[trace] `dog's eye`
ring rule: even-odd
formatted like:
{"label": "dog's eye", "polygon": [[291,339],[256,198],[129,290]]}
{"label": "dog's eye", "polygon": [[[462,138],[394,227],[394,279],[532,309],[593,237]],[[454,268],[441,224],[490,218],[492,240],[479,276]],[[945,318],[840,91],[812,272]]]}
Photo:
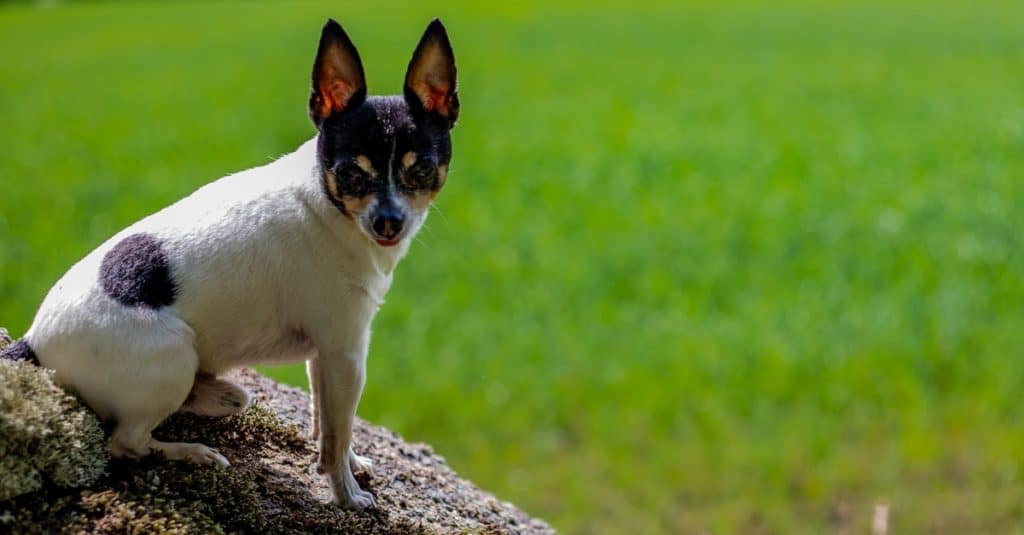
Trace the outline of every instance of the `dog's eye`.
{"label": "dog's eye", "polygon": [[416,164],[406,172],[404,181],[406,186],[413,189],[428,189],[432,187],[435,181],[436,171],[436,167],[427,162]]}
{"label": "dog's eye", "polygon": [[333,171],[339,188],[343,195],[354,197],[362,197],[370,193],[372,185],[370,176],[362,169],[358,166],[350,163],[340,163],[334,167]]}
{"label": "dog's eye", "polygon": [[429,164],[424,163],[414,166],[411,170],[413,176],[417,178],[428,178],[433,175],[436,169],[435,167]]}
{"label": "dog's eye", "polygon": [[357,165],[345,162],[335,166],[334,171],[335,175],[342,179],[363,179],[367,177],[366,172]]}

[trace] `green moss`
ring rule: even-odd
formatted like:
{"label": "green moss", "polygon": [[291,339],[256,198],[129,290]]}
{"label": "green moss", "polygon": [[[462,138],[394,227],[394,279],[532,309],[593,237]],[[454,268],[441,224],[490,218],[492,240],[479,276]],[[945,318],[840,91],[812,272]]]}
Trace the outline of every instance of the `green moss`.
{"label": "green moss", "polygon": [[103,473],[109,456],[103,430],[99,421],[82,403],[53,384],[50,371],[25,363],[0,362],[0,472],[6,475],[0,479],[0,501],[40,488],[47,480],[61,487],[80,487],[95,483]]}
{"label": "green moss", "polygon": [[176,414],[167,419],[153,434],[159,439],[187,442],[200,442],[216,448],[255,441],[270,441],[294,448],[303,447],[305,441],[296,425],[282,423],[272,409],[256,401],[241,414],[215,419],[187,414]]}
{"label": "green moss", "polygon": [[26,457],[8,455],[7,450],[0,445],[0,473],[5,474],[0,480],[0,497],[11,497],[38,490],[42,487],[42,481],[41,474]]}
{"label": "green moss", "polygon": [[221,527],[201,510],[201,504],[195,503],[189,504],[144,492],[133,494],[104,490],[106,491],[83,493],[80,503],[83,510],[88,516],[96,516],[103,519],[91,525],[84,522],[75,527],[83,530],[91,528],[101,532],[133,533],[146,534],[155,533],[166,534],[189,533],[223,533]]}

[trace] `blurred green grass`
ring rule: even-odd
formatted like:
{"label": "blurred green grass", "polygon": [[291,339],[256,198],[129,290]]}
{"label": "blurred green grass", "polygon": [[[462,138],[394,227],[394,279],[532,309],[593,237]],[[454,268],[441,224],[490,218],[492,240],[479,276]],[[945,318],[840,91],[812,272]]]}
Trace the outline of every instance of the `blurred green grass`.
{"label": "blurred green grass", "polygon": [[[372,93],[397,93],[411,49],[428,18],[439,14],[449,27],[459,62],[463,109],[450,180],[375,324],[368,383],[359,414],[436,447],[464,475],[568,532],[865,532],[874,502],[892,503],[893,527],[901,532],[1006,532],[1024,525],[1024,428],[1019,399],[1024,380],[1024,3],[808,3],[633,3],[625,11],[610,4],[533,2],[499,7],[452,1],[444,6],[238,3],[90,4],[50,7],[0,5],[0,322],[21,334],[47,289],[73,262],[120,228],[226,173],[265,162],[313,135],[303,108],[317,32],[327,15],[340,19],[361,49]],[[279,367],[268,373],[304,387],[301,367]]]}

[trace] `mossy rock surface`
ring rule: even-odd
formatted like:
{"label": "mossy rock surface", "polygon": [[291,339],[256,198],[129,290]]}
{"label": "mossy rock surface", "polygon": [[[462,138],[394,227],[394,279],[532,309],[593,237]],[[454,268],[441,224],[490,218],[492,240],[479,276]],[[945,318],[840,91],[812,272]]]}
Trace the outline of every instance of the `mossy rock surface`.
{"label": "mossy rock surface", "polygon": [[[101,424],[94,414],[78,400],[53,384],[50,371],[26,363],[3,362],[0,366],[0,500],[7,500],[15,496],[42,489],[46,484],[69,489],[94,484],[103,474],[108,460],[107,444]],[[10,340],[6,332],[0,329],[0,350],[9,345]]]}
{"label": "mossy rock surface", "polygon": [[[0,501],[0,532],[31,533],[73,532],[126,533],[550,533],[552,528],[458,477],[427,445],[406,443],[389,430],[357,421],[355,449],[375,461],[372,473],[356,473],[362,486],[376,495],[378,508],[364,512],[343,511],[330,503],[326,481],[312,469],[316,459],[315,445],[308,440],[309,400],[304,391],[280,385],[247,369],[234,372],[233,378],[254,393],[255,403],[239,416],[217,419],[175,414],[154,433],[159,439],[181,441],[200,441],[220,450],[233,464],[225,470],[151,458],[140,461],[109,460],[102,429],[96,417],[76,399],[53,386],[48,373],[31,365],[0,362],[0,388],[26,399],[45,398],[58,409],[43,411],[47,418],[33,428],[66,447],[67,454],[57,463],[34,461],[16,464],[17,470],[6,470],[7,454],[0,458],[0,488],[12,487],[18,496]],[[0,418],[17,419],[22,413],[14,410]],[[28,451],[54,455],[42,446]],[[26,475],[26,466],[35,468],[36,476]]]}

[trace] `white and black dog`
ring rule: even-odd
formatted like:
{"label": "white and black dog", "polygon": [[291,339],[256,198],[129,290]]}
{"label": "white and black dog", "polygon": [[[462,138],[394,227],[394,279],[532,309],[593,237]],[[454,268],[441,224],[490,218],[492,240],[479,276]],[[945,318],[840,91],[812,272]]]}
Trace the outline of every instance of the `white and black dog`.
{"label": "white and black dog", "polygon": [[157,451],[170,459],[228,466],[227,458],[203,444],[160,442],[150,432],[176,410],[217,417],[242,411],[250,399],[244,389],[218,376],[231,368],[258,363],[305,360],[313,402],[313,434],[319,438],[319,470],[330,478],[336,502],[350,508],[372,507],[374,496],[360,488],[351,470],[368,468],[370,462],[352,451],[353,420],[364,383],[371,322],[392,282],[392,273],[427,216],[429,205],[444,184],[451,155],[450,133],[459,113],[454,56],[445,28],[437,19],[429,24],[409,63],[402,96],[368,97],[363,68],[356,48],[338,23],[330,19],[323,28],[314,67],[309,112],[319,135],[272,163],[222,178],[120,232],[71,268],[48,293],[26,335],[2,353],[3,358],[34,361],[55,371],[55,379],[76,393],[112,426],[110,449],[115,457],[141,457]]}

